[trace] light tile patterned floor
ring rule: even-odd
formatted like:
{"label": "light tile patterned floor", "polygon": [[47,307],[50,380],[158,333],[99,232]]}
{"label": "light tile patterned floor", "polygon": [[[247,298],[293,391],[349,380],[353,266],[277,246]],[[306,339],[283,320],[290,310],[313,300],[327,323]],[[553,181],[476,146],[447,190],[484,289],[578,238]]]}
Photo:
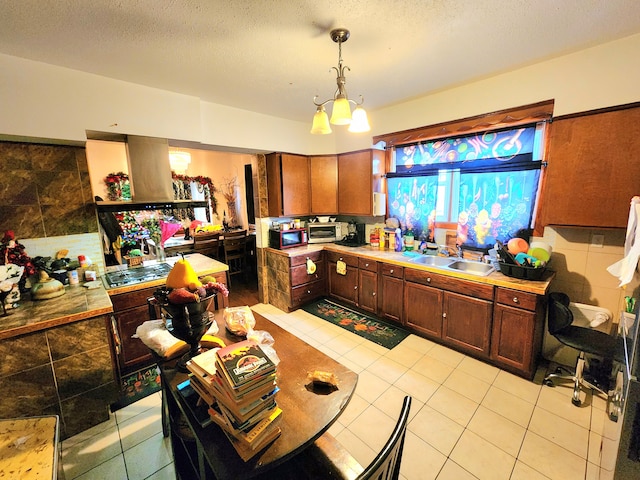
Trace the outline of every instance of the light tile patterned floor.
{"label": "light tile patterned floor", "polygon": [[[414,397],[400,476],[405,480],[528,479],[612,479],[619,424],[609,421],[605,412],[607,399],[587,394],[580,409],[570,403],[571,388],[558,386],[553,388],[540,385],[545,373],[541,367],[533,383],[425,339],[412,335],[390,351],[300,310],[287,314],[270,305],[258,304],[253,309],[360,374],[354,398],[330,431],[362,465],[367,465],[382,447],[394,426],[404,395]],[[116,412],[106,422],[63,442],[63,464],[67,479],[159,480],[175,478],[169,441],[162,436],[160,420],[160,392]]]}

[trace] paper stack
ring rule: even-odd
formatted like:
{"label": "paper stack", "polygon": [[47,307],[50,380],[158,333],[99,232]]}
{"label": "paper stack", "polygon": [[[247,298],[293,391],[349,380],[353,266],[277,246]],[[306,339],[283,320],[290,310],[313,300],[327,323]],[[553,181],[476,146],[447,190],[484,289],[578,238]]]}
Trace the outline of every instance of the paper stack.
{"label": "paper stack", "polygon": [[276,382],[276,367],[258,344],[248,339],[222,348],[209,350],[192,358],[187,367],[190,372],[191,386],[209,406],[208,410],[211,419],[223,429],[240,455],[245,461],[251,458],[262,448],[279,436],[281,431],[274,420],[283,412],[276,404],[276,396],[278,389]]}

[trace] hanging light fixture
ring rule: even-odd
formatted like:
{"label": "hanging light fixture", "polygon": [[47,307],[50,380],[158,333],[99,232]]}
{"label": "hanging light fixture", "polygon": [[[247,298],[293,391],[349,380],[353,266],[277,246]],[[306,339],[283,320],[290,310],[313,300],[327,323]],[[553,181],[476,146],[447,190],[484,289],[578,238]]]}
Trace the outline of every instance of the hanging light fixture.
{"label": "hanging light fixture", "polygon": [[186,174],[187,169],[191,161],[191,155],[189,152],[180,150],[169,150],[169,157],[171,169],[176,173],[182,175]]}
{"label": "hanging light fixture", "polygon": [[[316,101],[318,97],[314,96],[314,103],[317,108],[313,120],[311,131],[312,134],[328,134],[332,132],[330,124],[339,125],[349,125],[349,131],[356,133],[365,132],[370,130],[367,115],[365,111],[361,106],[364,98],[360,95],[360,103],[348,98],[345,85],[346,81],[344,74],[345,69],[350,70],[348,66],[343,65],[341,50],[342,43],[347,41],[350,35],[349,30],[340,28],[332,30],[330,34],[331,39],[339,45],[339,56],[338,67],[331,67],[336,70],[337,76],[337,88],[333,98],[320,103]],[[330,102],[333,102],[332,114],[330,121],[324,106]],[[354,104],[356,108],[351,113],[351,104]]]}

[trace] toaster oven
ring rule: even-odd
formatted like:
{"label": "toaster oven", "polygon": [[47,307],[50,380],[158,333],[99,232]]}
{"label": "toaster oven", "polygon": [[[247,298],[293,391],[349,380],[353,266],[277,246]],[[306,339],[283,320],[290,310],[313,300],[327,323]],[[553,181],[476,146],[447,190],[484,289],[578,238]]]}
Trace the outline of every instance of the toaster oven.
{"label": "toaster oven", "polygon": [[343,238],[341,223],[325,223],[315,222],[313,223],[308,223],[307,225],[308,235],[307,233],[308,243],[329,243],[334,242]]}

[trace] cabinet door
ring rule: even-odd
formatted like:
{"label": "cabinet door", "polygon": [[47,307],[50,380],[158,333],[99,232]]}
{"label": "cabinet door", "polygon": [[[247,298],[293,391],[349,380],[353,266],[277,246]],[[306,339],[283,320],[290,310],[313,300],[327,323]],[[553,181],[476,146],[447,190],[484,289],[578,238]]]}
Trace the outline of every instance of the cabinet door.
{"label": "cabinet door", "polygon": [[338,155],[338,209],[340,214],[361,215],[372,215],[373,209],[373,195],[372,184],[373,180],[372,159],[372,154],[370,150]]}
{"label": "cabinet door", "polygon": [[358,299],[358,292],[357,288],[358,282],[358,268],[347,265],[346,275],[338,274],[336,270],[336,263],[332,261],[329,265],[329,289],[330,295],[355,305]]}
{"label": "cabinet door", "polygon": [[310,213],[313,215],[319,215],[336,214],[338,211],[338,171],[337,156],[333,155],[329,156],[309,156],[310,176],[311,201]]}
{"label": "cabinet door", "polygon": [[382,275],[381,288],[381,301],[380,313],[383,318],[397,323],[402,324],[403,300],[403,281],[402,279],[387,275]]}
{"label": "cabinet door", "polygon": [[358,288],[358,306],[364,310],[368,311],[375,314],[377,313],[377,289],[378,277],[377,273],[367,270],[359,269]]}
{"label": "cabinet door", "polygon": [[300,215],[308,215],[310,210],[310,182],[308,158],[306,156],[287,154],[268,154],[267,159],[267,181],[269,216],[274,217]]}
{"label": "cabinet door", "polygon": [[138,338],[132,338],[135,333],[138,326],[149,319],[148,307],[146,305],[125,310],[114,314],[121,344],[120,353],[118,357],[119,364],[122,371],[131,370],[135,368],[140,368],[153,363],[152,356],[148,347]]}
{"label": "cabinet door", "polygon": [[513,368],[525,373],[529,376],[533,376],[532,368],[533,360],[533,348],[536,313],[522,309],[496,304],[494,314],[491,353],[491,359],[503,365]]}
{"label": "cabinet door", "polygon": [[418,284],[407,282],[404,287],[404,314],[405,324],[415,329],[429,337],[441,338],[442,334],[442,304],[443,292],[439,289],[434,288]]}
{"label": "cabinet door", "polygon": [[628,220],[629,204],[632,197],[638,194],[638,178],[640,174],[640,164],[637,160],[637,153],[640,148],[640,107],[557,119],[549,125],[548,163],[541,205],[541,228],[545,225],[563,225],[624,228]]}
{"label": "cabinet door", "polygon": [[488,359],[490,346],[492,319],[492,313],[493,305],[491,301],[466,296],[450,292],[444,292],[443,303],[443,333],[442,338],[449,343]]}

